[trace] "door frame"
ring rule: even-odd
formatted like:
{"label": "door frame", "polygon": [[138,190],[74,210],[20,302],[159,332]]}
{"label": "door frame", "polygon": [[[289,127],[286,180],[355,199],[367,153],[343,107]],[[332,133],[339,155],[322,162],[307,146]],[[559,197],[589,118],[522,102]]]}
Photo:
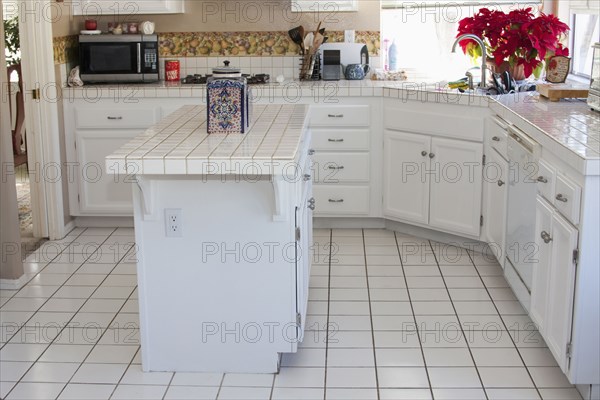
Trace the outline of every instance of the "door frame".
{"label": "door frame", "polygon": [[[34,19],[32,14],[19,12],[19,19],[25,110],[25,125],[28,130],[28,159],[30,172],[31,201],[33,220],[33,233],[35,237],[47,237],[51,239],[62,239],[66,234],[65,217],[63,203],[62,179],[64,179],[60,152],[60,136],[58,103],[60,93],[56,79],[54,60],[52,24],[51,20],[42,16]],[[52,0],[30,0],[28,10],[36,10],[40,13],[52,6]],[[34,89],[39,89],[40,99],[34,99]]]}

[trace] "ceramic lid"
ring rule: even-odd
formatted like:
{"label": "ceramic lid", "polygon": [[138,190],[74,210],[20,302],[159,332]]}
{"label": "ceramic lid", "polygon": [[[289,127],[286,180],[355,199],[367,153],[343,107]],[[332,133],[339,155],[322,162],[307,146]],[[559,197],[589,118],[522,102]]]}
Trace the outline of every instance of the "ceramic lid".
{"label": "ceramic lid", "polygon": [[216,77],[241,77],[241,69],[236,67],[230,67],[230,61],[224,61],[224,66],[218,67],[213,68],[213,75]]}

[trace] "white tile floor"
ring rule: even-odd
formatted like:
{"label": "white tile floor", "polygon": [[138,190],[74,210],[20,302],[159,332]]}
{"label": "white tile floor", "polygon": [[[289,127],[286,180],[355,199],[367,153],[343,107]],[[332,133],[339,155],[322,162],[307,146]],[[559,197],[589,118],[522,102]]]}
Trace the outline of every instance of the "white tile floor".
{"label": "white tile floor", "polygon": [[298,354],[283,355],[281,372],[277,375],[166,373],[142,374],[140,363],[136,281],[132,229],[80,228],[61,241],[49,242],[25,261],[30,282],[20,291],[1,291],[0,372],[0,397],[7,400],[18,399],[336,399],[488,399],[492,400],[581,399],[576,390],[570,385],[503,278],[501,267],[491,259],[456,248],[383,230],[315,230],[315,241],[322,250],[312,268],[309,310],[305,339]]}

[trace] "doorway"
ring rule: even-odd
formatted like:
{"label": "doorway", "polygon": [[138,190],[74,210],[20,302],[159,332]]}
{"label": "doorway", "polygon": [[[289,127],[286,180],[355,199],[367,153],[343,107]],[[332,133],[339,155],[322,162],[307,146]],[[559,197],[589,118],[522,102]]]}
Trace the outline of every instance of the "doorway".
{"label": "doorway", "polygon": [[[60,239],[66,235],[61,182],[48,179],[43,175],[47,166],[61,165],[60,152],[58,148],[58,112],[55,99],[46,101],[42,93],[48,92],[47,88],[55,86],[54,64],[52,46],[52,23],[46,19],[24,18],[24,3],[11,0],[0,0],[0,5],[3,11],[3,25],[8,28],[4,39],[8,49],[7,65],[19,65],[10,71],[9,91],[11,96],[12,128],[17,134],[17,139],[13,140],[13,151],[15,159],[15,175],[23,250],[24,254],[33,250],[39,241],[45,239]],[[38,6],[34,9],[42,10],[52,0],[31,0],[27,6]],[[55,93],[50,93],[48,98],[56,99]]]}

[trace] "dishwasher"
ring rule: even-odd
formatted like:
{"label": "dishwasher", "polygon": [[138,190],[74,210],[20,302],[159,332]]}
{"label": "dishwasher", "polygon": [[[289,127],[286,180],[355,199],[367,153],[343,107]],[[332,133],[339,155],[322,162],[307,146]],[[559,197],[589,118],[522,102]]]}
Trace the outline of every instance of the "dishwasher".
{"label": "dishwasher", "polygon": [[507,280],[524,308],[529,312],[533,272],[533,267],[538,257],[538,251],[535,238],[537,182],[540,150],[539,144],[514,126],[508,126],[508,154],[510,166],[508,194],[506,258],[505,273]]}

